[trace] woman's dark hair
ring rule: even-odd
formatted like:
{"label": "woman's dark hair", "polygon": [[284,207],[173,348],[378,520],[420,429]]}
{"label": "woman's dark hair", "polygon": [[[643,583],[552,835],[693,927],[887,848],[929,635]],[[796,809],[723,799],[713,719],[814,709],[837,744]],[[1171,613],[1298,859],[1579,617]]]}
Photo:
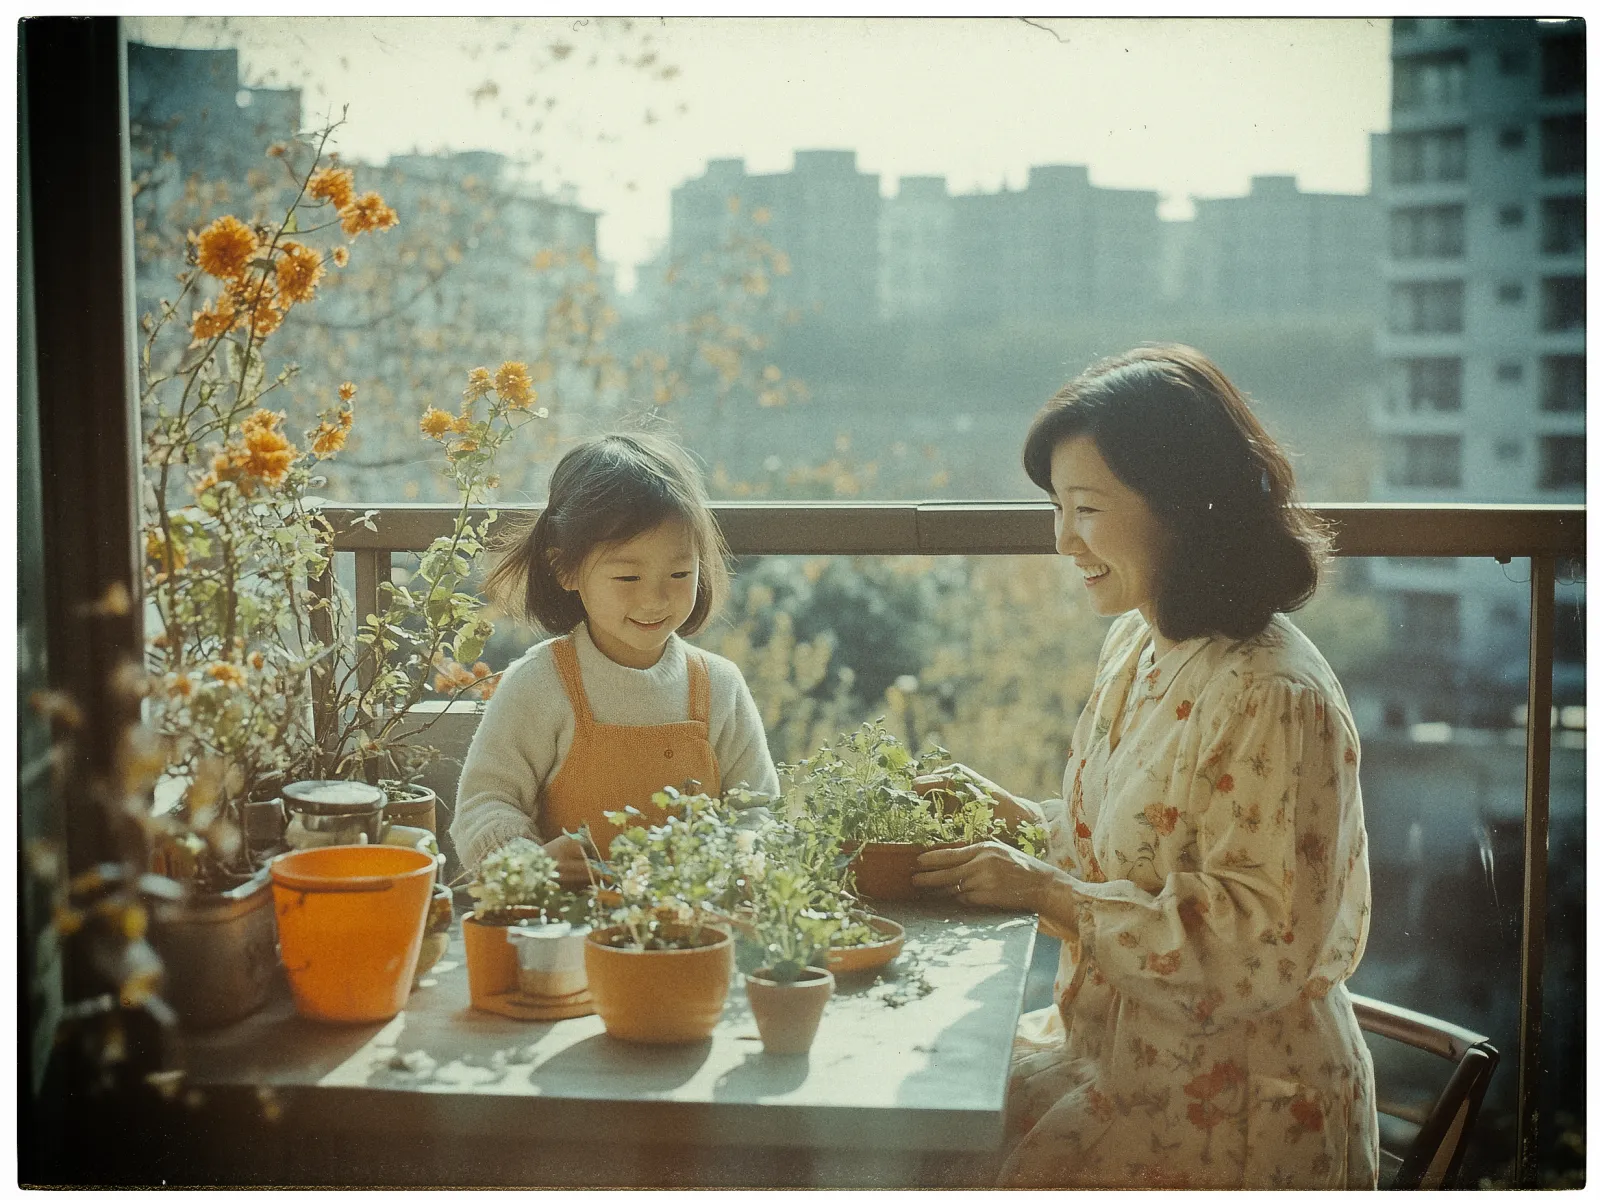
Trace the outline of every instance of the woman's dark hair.
{"label": "woman's dark hair", "polygon": [[615,433],[587,440],[564,454],[551,476],[547,505],[531,523],[512,529],[499,545],[499,555],[485,582],[488,597],[505,611],[558,634],[569,632],[586,618],[579,594],[562,587],[561,575],[577,572],[596,547],[628,541],[675,517],[689,525],[699,565],[695,604],[679,632],[695,634],[713,613],[728,585],[725,542],[709,508],[700,473],[682,449],[667,439],[647,433]]}
{"label": "woman's dark hair", "polygon": [[1144,498],[1166,536],[1159,556],[1155,624],[1165,637],[1178,641],[1207,633],[1241,639],[1260,634],[1275,613],[1297,610],[1312,596],[1329,549],[1329,534],[1318,518],[1297,503],[1292,466],[1237,389],[1207,357],[1186,345],[1144,346],[1098,362],[1063,387],[1034,418],[1023,449],[1023,465],[1032,482],[1050,493],[1052,454],[1063,441],[1087,435],[1117,478]]}

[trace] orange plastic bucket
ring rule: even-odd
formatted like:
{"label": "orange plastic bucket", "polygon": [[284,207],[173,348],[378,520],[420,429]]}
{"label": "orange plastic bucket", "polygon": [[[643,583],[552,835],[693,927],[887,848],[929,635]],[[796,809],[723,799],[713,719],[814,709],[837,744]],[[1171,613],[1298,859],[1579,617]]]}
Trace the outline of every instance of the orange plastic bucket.
{"label": "orange plastic bucket", "polygon": [[368,1022],[392,1017],[405,1005],[411,989],[432,892],[435,863],[433,857],[410,848],[382,845],[311,847],[274,858],[271,869],[280,952],[298,1011],[305,1017],[329,1022]]}

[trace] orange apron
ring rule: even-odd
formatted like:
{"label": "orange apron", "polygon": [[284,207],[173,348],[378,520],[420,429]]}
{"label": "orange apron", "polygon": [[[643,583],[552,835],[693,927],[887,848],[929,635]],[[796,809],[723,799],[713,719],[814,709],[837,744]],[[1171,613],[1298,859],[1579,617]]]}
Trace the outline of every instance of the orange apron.
{"label": "orange apron", "polygon": [[649,802],[652,795],[668,785],[682,790],[686,780],[697,780],[697,790],[716,797],[721,793],[719,764],[709,740],[710,680],[704,657],[686,646],[690,720],[644,727],[596,722],[587,702],[576,650],[569,636],[553,642],[554,659],[577,722],[574,737],[565,761],[542,790],[538,830],[544,842],[586,823],[600,854],[607,857],[611,841],[622,829],[611,824],[603,814],[633,805],[645,815],[632,824],[663,824],[668,814]]}

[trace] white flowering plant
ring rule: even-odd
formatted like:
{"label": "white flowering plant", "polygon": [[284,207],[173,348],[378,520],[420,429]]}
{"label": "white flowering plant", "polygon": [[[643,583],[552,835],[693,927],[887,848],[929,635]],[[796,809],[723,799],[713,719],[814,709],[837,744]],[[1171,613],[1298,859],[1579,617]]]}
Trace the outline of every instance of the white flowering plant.
{"label": "white flowering plant", "polygon": [[644,950],[693,948],[703,944],[705,927],[729,916],[737,899],[738,879],[735,857],[735,818],[729,807],[706,795],[685,795],[670,787],[653,795],[651,803],[669,813],[663,824],[640,824],[644,814],[633,806],[606,815],[621,830],[611,842],[605,875],[593,874],[592,883],[597,902],[610,904],[606,918],[612,926],[612,944]]}
{"label": "white flowering plant", "polygon": [[479,866],[476,879],[467,889],[475,901],[474,916],[481,924],[504,925],[532,919],[536,909],[540,920],[564,920],[579,924],[588,919],[592,899],[587,894],[567,892],[560,887],[557,863],[540,845],[528,839],[519,838],[485,856]]}

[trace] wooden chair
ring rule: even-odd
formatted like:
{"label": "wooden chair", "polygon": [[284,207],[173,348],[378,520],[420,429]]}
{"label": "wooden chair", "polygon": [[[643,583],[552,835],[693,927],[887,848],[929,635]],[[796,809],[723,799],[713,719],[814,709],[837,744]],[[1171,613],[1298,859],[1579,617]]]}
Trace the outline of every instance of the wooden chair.
{"label": "wooden chair", "polygon": [[1378,1111],[1417,1127],[1411,1140],[1380,1145],[1380,1187],[1396,1190],[1456,1188],[1469,1137],[1500,1055],[1486,1037],[1450,1023],[1399,1006],[1352,994],[1356,1016],[1362,1030],[1435,1055],[1455,1066],[1439,1096],[1427,1107],[1396,1102],[1378,1079]]}

